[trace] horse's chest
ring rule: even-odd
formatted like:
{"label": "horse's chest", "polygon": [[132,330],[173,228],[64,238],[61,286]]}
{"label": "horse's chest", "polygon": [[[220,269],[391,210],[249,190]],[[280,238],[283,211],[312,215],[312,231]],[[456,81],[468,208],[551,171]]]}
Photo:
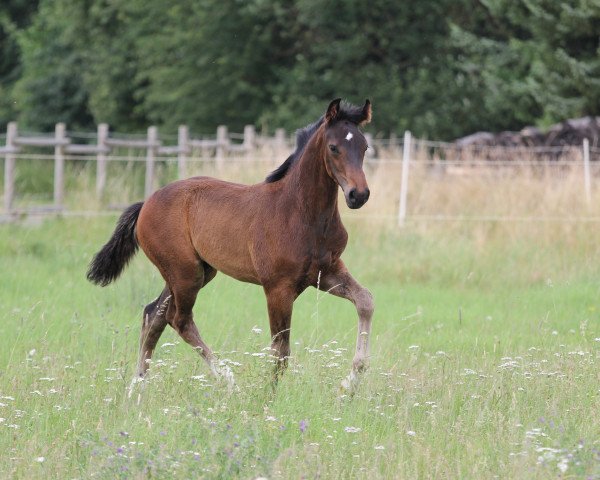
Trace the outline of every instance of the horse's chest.
{"label": "horse's chest", "polygon": [[334,252],[329,248],[325,246],[315,248],[313,252],[311,264],[312,267],[319,270],[327,270],[331,265],[333,257]]}
{"label": "horse's chest", "polygon": [[332,252],[316,252],[312,255],[305,257],[303,264],[298,266],[297,275],[297,283],[303,288],[317,284],[319,276],[322,275],[329,270],[332,264],[332,260],[333,256]]}
{"label": "horse's chest", "polygon": [[309,242],[304,245],[304,251],[303,260],[299,266],[298,273],[298,285],[300,291],[310,286],[316,286],[319,280],[319,277],[327,273],[340,256],[344,248],[345,244],[344,238],[334,239],[330,237],[322,238],[315,238],[313,242]]}

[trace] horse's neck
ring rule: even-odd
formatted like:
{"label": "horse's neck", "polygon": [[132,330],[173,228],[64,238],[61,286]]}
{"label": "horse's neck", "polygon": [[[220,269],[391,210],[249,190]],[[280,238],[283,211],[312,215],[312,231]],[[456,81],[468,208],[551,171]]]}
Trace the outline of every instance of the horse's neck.
{"label": "horse's neck", "polygon": [[297,164],[291,169],[287,185],[287,193],[297,199],[296,205],[308,222],[320,223],[329,221],[337,211],[337,203],[338,185],[329,175],[325,167],[325,161],[318,141],[311,140]]}

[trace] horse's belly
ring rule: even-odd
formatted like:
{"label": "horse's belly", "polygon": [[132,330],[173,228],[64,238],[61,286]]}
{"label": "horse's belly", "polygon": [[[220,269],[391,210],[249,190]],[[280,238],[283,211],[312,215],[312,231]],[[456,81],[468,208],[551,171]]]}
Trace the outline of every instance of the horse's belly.
{"label": "horse's belly", "polygon": [[214,236],[201,234],[197,238],[193,239],[194,246],[199,256],[207,263],[219,271],[238,280],[253,283],[259,283],[257,275],[253,266],[246,242],[235,232],[224,233],[220,235],[213,231]]}
{"label": "horse's belly", "polygon": [[261,283],[257,277],[256,273],[251,269],[240,268],[239,264],[234,265],[226,264],[220,264],[217,266],[209,261],[208,263],[219,271],[237,280],[244,282],[256,284],[260,284]]}

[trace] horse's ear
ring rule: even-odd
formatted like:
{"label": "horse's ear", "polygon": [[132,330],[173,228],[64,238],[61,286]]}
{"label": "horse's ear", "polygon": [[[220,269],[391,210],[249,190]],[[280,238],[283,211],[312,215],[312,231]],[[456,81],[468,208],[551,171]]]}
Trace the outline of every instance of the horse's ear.
{"label": "horse's ear", "polygon": [[372,114],[372,110],[371,103],[369,99],[367,99],[363,108],[362,113],[362,117],[359,123],[360,127],[361,126],[370,122],[371,120]]}
{"label": "horse's ear", "polygon": [[327,111],[325,115],[326,122],[330,122],[336,119],[340,109],[340,106],[341,98],[338,98],[334,100],[329,104]]}

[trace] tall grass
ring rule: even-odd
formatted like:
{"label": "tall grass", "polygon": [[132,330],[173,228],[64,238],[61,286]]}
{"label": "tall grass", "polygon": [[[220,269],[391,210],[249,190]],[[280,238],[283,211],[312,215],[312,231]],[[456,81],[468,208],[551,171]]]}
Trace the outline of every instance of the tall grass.
{"label": "tall grass", "polygon": [[[111,233],[116,218],[67,218],[0,226],[0,366],[0,478],[491,478],[600,478],[600,368],[600,257],[595,222],[557,221],[557,217],[597,216],[597,199],[587,206],[575,168],[560,178],[545,178],[534,171],[492,177],[451,174],[441,176],[425,167],[411,170],[409,208],[413,217],[402,230],[395,225],[400,170],[398,164],[367,165],[372,198],[360,212],[342,210],[351,238],[344,259],[356,278],[373,292],[376,303],[373,331],[371,367],[354,398],[340,397],[338,386],[350,367],[356,332],[356,314],[350,303],[308,289],[296,302],[292,324],[292,360],[276,392],[269,388],[270,360],[264,349],[270,343],[265,301],[261,289],[219,275],[200,292],[194,315],[204,338],[234,370],[240,390],[229,395],[225,386],[214,383],[201,359],[169,329],[160,340],[146,386],[127,399],[127,387],[134,371],[142,306],[158,296],[163,281],[141,253],[117,283],[102,290],[85,282],[87,261]],[[70,205],[80,209],[99,208],[93,193],[93,176],[82,170]],[[115,204],[133,202],[125,174],[112,179],[108,194]],[[259,180],[269,170],[246,161],[222,176]],[[537,216],[553,221],[523,221]],[[443,221],[429,218],[443,213]]]}

